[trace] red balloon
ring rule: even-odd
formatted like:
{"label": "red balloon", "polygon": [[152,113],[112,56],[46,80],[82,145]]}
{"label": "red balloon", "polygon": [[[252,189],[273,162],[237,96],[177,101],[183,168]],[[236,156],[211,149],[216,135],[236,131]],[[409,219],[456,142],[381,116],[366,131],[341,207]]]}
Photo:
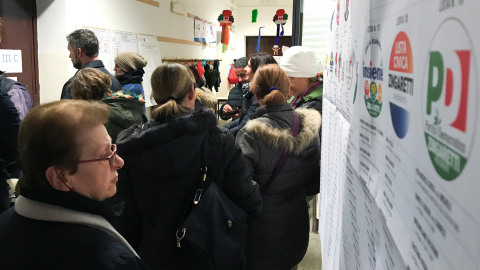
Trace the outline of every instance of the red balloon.
{"label": "red balloon", "polygon": [[283,16],[285,14],[285,10],[283,9],[279,9],[276,11],[276,15],[279,16]]}

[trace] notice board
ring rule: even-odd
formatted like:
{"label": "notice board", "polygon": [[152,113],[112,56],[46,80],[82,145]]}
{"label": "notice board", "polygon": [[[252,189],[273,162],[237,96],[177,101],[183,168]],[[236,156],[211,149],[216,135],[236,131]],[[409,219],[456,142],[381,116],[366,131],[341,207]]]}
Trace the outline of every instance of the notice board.
{"label": "notice board", "polygon": [[322,242],[322,269],[478,269],[480,262],[480,183],[479,73],[480,33],[478,29],[480,1],[476,0],[329,0],[331,11],[328,52],[324,60],[324,94],[322,120],[322,142],[320,210],[320,235]]}

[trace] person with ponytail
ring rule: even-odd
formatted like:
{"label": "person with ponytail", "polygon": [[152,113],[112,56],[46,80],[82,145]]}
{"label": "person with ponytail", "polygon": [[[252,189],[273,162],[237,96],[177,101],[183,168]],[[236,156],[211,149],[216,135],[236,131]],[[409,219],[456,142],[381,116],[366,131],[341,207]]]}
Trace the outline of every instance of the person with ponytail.
{"label": "person with ponytail", "polygon": [[120,134],[117,140],[118,152],[125,159],[125,165],[119,173],[118,194],[108,203],[115,206],[123,204],[123,215],[110,221],[140,255],[150,269],[180,269],[180,264],[195,264],[180,260],[175,236],[186,205],[196,190],[201,172],[201,146],[204,139],[208,138],[208,174],[231,200],[251,216],[256,216],[261,206],[261,199],[258,186],[252,179],[243,156],[231,133],[217,125],[216,117],[211,109],[202,109],[194,110],[196,97],[194,77],[187,67],[174,63],[166,63],[156,68],[151,75],[152,95],[159,106],[151,112],[153,119],[142,125],[133,126]]}
{"label": "person with ponytail", "polygon": [[[319,193],[320,175],[319,163],[320,157],[320,145],[318,135],[321,123],[321,116],[316,110],[304,108],[293,109],[292,105],[287,102],[290,83],[286,73],[276,64],[269,64],[258,68],[250,86],[251,91],[255,94],[260,106],[257,111],[257,118],[248,122],[239,132],[236,138],[247,160],[249,172],[260,187],[262,195],[262,214],[250,222],[247,237],[246,260],[246,269],[294,269],[304,256],[308,247],[309,233],[309,217],[306,197]],[[286,163],[282,166],[279,161],[283,153],[287,153]],[[295,117],[299,123],[298,128],[293,128]],[[278,175],[271,177],[275,170],[279,171]],[[292,131],[299,133],[293,136]]]}

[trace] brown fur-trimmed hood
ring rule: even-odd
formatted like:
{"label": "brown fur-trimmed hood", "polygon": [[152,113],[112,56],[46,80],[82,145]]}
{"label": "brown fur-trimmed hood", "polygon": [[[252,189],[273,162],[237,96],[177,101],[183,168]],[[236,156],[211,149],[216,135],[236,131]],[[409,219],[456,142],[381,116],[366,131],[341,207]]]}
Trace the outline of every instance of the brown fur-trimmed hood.
{"label": "brown fur-trimmed hood", "polygon": [[299,108],[294,110],[300,115],[301,121],[301,131],[295,138],[291,133],[291,129],[279,129],[264,121],[261,118],[248,121],[244,128],[248,133],[252,133],[276,150],[281,150],[299,155],[302,152],[308,147],[314,138],[318,136],[321,123],[321,116],[319,112],[313,109]]}
{"label": "brown fur-trimmed hood", "polygon": [[202,105],[202,106],[213,109],[215,110],[215,109],[217,105],[217,98],[210,90],[203,88],[204,89],[196,88],[195,90],[196,98]]}

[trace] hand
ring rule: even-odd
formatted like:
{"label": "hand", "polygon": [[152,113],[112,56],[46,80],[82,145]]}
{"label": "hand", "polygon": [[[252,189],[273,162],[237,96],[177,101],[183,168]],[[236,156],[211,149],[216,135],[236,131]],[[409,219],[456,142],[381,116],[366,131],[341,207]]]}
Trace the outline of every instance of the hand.
{"label": "hand", "polygon": [[233,111],[232,107],[228,104],[225,104],[223,108],[223,112],[226,113],[231,112]]}

